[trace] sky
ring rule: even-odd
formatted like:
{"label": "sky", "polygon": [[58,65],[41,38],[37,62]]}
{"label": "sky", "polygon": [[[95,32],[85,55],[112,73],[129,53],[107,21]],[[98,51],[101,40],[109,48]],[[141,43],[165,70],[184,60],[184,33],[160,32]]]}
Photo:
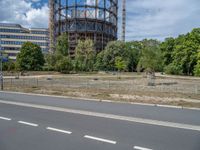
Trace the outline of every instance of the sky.
{"label": "sky", "polygon": [[[168,37],[176,37],[180,34],[184,34],[191,31],[194,28],[200,27],[200,16],[199,18],[200,10],[200,0],[127,0],[127,22],[126,41],[148,39],[152,38],[154,39],[163,40]],[[48,0],[0,0],[0,7],[1,5],[0,14],[0,22],[21,24],[25,27],[32,28],[37,28],[39,27],[44,28],[48,28],[48,10],[49,12],[48,4]],[[119,30],[118,37],[121,37],[121,0],[119,0]]]}

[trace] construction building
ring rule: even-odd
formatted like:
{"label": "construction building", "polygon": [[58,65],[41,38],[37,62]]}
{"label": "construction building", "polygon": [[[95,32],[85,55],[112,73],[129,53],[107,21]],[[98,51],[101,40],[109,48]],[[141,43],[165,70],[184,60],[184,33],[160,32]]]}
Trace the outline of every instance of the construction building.
{"label": "construction building", "polygon": [[16,55],[20,52],[20,47],[21,49],[22,44],[28,41],[38,45],[40,46],[43,52],[43,53],[47,53],[49,50],[49,38],[48,29],[32,28],[31,29],[25,28],[18,24],[14,24],[0,23],[0,49],[4,51],[4,52],[8,54],[9,58],[14,60],[16,59]]}
{"label": "construction building", "polygon": [[50,10],[49,26],[50,44],[50,48],[51,52],[54,52],[55,43],[58,36],[65,32],[68,34],[69,48],[69,52],[73,57],[75,50],[76,46],[79,40],[90,39],[94,41],[96,51],[98,52],[104,49],[108,42],[111,41],[117,40],[117,33],[118,27],[117,29],[118,19],[118,0],[49,0]]}

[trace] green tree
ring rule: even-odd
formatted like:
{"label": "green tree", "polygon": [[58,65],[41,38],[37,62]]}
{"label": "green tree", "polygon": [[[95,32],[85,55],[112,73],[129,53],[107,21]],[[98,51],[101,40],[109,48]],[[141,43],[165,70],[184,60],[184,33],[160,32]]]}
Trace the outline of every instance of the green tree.
{"label": "green tree", "polygon": [[55,53],[52,54],[50,53],[45,56],[46,63],[45,70],[51,70],[58,71],[64,73],[69,73],[72,69],[72,60],[70,59],[68,47],[68,38],[67,33],[62,33],[57,39],[56,44],[56,48]]}
{"label": "green tree", "polygon": [[17,70],[24,71],[30,71],[35,70],[33,71],[40,70],[41,70],[45,62],[44,57],[41,50],[40,46],[37,45],[30,42],[27,42],[23,44],[20,50],[20,52],[17,56],[16,64]]}
{"label": "green tree", "polygon": [[173,52],[175,47],[175,39],[173,38],[168,38],[166,39],[165,40],[165,41],[161,43],[160,48],[163,54],[163,62],[165,66],[170,65],[168,64],[172,63],[173,60],[172,55]]}
{"label": "green tree", "polygon": [[142,48],[141,54],[138,65],[137,68],[138,66],[138,71],[145,70],[148,72],[153,73],[153,75],[155,71],[162,71],[163,65],[162,53],[159,47],[159,42],[155,40],[145,40],[143,41],[142,42],[143,46],[143,50]]}
{"label": "green tree", "polygon": [[94,69],[95,55],[94,44],[92,40],[88,39],[84,41],[79,40],[78,45],[77,44],[75,51],[76,51],[75,58],[75,62],[77,69],[77,70],[84,71],[93,71]]}
{"label": "green tree", "polygon": [[101,52],[97,54],[96,59],[95,65],[93,66],[95,66],[95,70],[103,70],[101,71],[105,70],[105,65],[103,60],[104,54],[104,50],[102,51]]}
{"label": "green tree", "polygon": [[194,69],[194,75],[196,76],[200,76],[200,50],[199,50],[197,58],[197,63]]}
{"label": "green tree", "polygon": [[166,66],[165,66],[164,70],[166,74],[179,75],[183,74],[182,73],[182,71],[181,66],[173,63],[170,64]]}
{"label": "green tree", "polygon": [[116,57],[120,57],[125,61],[127,61],[129,55],[126,48],[125,43],[121,41],[111,41],[113,42],[109,42],[106,47],[105,50],[98,54],[96,64],[96,68],[100,70],[104,68],[104,70],[107,70],[112,71],[117,69],[115,65],[115,63]]}
{"label": "green tree", "polygon": [[55,54],[49,53],[45,55],[45,62],[46,62],[45,66],[45,70],[50,71],[54,71],[55,70],[55,66],[57,61],[57,55]]}
{"label": "green tree", "polygon": [[67,33],[65,33],[61,34],[57,39],[56,44],[56,55],[60,55],[67,56],[69,55],[68,46],[68,37]]}
{"label": "green tree", "polygon": [[174,65],[178,66],[179,69],[179,73],[182,74],[187,75],[191,75],[193,74],[194,66],[196,65],[197,59],[197,52],[198,46],[193,43],[193,41],[188,40],[186,41],[180,45],[177,45],[175,48],[173,55],[174,60],[173,63]]}
{"label": "green tree", "polygon": [[62,73],[71,73],[69,72],[73,70],[73,65],[71,59],[68,57],[59,57],[61,58],[57,60],[55,66],[56,70]]}
{"label": "green tree", "polygon": [[116,57],[115,61],[115,65],[119,72],[124,71],[126,70],[127,66],[127,62],[126,62],[121,58],[123,57]]}
{"label": "green tree", "polygon": [[15,69],[15,64],[13,60],[9,60],[8,62],[4,62],[3,65],[3,70],[6,71],[14,71]]}
{"label": "green tree", "polygon": [[128,71],[132,71],[130,72],[136,71],[138,62],[139,62],[140,53],[142,49],[142,43],[138,41],[134,41],[130,42],[127,42],[125,43],[126,49],[127,54],[128,52],[128,59],[127,63]]}
{"label": "green tree", "polygon": [[174,39],[169,39],[164,42],[161,44],[161,48],[164,54],[164,61],[166,66],[165,67],[165,72],[170,74],[185,75],[192,75],[196,74],[197,70],[196,68],[198,61],[198,57],[197,59],[198,54],[198,50],[200,45],[200,28],[196,28],[198,29],[193,29],[192,32],[189,33],[185,35],[181,35],[177,38],[173,40]]}

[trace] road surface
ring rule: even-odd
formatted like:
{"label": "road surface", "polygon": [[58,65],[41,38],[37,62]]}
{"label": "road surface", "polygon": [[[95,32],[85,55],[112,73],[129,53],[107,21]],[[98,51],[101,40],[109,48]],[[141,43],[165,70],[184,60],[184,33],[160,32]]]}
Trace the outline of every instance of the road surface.
{"label": "road surface", "polygon": [[[59,98],[9,93],[4,93],[0,92],[0,150],[73,150],[156,150],[200,150],[200,111],[198,110],[181,109],[162,107],[122,104],[113,103],[97,102]],[[22,104],[30,104],[24,107]],[[69,109],[70,111],[64,111]]]}

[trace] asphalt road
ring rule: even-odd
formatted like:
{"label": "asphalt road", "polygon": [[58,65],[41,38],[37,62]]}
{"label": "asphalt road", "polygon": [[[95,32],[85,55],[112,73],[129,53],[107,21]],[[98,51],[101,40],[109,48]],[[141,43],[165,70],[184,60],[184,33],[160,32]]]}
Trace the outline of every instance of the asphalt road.
{"label": "asphalt road", "polygon": [[46,105],[50,106],[66,108],[79,110],[83,110],[87,111],[105,113],[119,115],[135,117],[149,119],[165,121],[180,123],[196,125],[200,126],[200,110],[181,109],[160,107],[150,106],[135,105],[125,104],[113,103],[101,102],[70,99],[44,96],[29,95],[3,92],[0,92],[0,100],[7,100],[17,102],[21,102],[33,104]]}
{"label": "asphalt road", "polygon": [[196,131],[151,125],[119,120],[89,116],[56,111],[33,108],[0,103],[0,150],[95,150],[160,150],[200,150],[200,131]]}

